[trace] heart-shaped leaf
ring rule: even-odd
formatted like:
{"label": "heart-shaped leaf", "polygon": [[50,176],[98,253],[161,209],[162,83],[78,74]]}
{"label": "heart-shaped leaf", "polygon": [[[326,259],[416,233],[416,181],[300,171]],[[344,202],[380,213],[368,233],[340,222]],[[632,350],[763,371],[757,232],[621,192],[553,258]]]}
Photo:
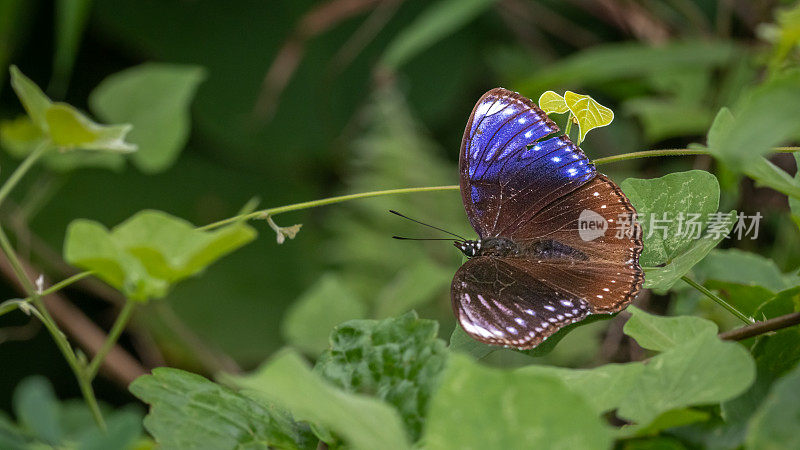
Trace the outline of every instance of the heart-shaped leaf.
{"label": "heart-shaped leaf", "polygon": [[579,127],[579,136],[578,145],[584,140],[586,135],[590,130],[608,125],[613,121],[614,115],[612,110],[600,104],[589,96],[575,93],[570,91],[566,91],[564,97],[567,106],[572,114],[575,118]]}
{"label": "heart-shaped leaf", "polygon": [[144,210],[109,231],[99,223],[83,219],[74,220],[68,228],[64,246],[65,260],[77,267],[94,271],[97,276],[125,294],[130,299],[144,301],[165,296],[170,285],[199,272],[219,258],[251,241],[257,235],[253,228],[243,223],[236,223],[211,231],[198,230],[190,223],[160,211]]}
{"label": "heart-shaped leaf", "polygon": [[116,123],[131,123],[134,127],[129,136],[130,141],[138,146],[139,151],[131,157],[132,162],[144,172],[151,173],[163,171],[173,164],[188,140],[191,125],[189,108],[198,86],[206,76],[203,67],[183,65],[147,63],[114,74],[105,79],[91,93],[89,101],[92,111],[105,121]]}
{"label": "heart-shaped leaf", "polygon": [[564,113],[570,110],[563,96],[560,95],[553,91],[547,91],[542,93],[538,101],[539,106],[546,114],[557,113]]}
{"label": "heart-shaped leaf", "polygon": [[12,66],[10,70],[12,85],[33,124],[40,130],[43,138],[48,139],[55,146],[63,150],[79,149],[92,150],[101,150],[118,153],[128,153],[136,150],[136,145],[125,142],[125,137],[131,129],[131,125],[102,125],[95,122],[72,106],[65,103],[54,103],[29,79],[22,74],[16,67]]}

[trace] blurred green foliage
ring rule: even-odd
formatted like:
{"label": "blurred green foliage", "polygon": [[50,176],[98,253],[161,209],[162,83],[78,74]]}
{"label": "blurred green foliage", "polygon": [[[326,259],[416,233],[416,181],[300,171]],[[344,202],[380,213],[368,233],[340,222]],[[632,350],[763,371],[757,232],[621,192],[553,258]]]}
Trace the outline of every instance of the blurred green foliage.
{"label": "blurred green foliage", "polygon": [[[0,1],[0,176],[3,180],[46,139],[71,152],[48,152],[2,207],[0,219],[23,259],[57,281],[84,267],[128,297],[164,299],[140,308],[122,345],[148,368],[165,364],[207,374],[253,368],[273,354],[253,375],[219,377],[225,386],[177,369],[159,369],[133,383],[131,393],[152,407],[144,426],[162,447],[316,448],[318,439],[332,447],[528,447],[546,442],[566,447],[677,448],[789,448],[796,443],[797,327],[737,344],[719,341],[715,333],[740,325],[725,311],[678,280],[687,275],[756,320],[799,311],[800,175],[793,174],[800,159],[772,149],[800,141],[799,6],[793,2],[688,1],[603,3],[511,0],[216,2],[146,0]],[[498,350],[473,342],[453,322],[447,290],[461,257],[447,242],[401,242],[390,236],[439,236],[387,213],[390,208],[465,236],[472,236],[456,191],[375,198],[276,217],[275,222],[304,224],[297,238],[276,246],[263,221],[204,231],[193,228],[233,216],[254,194],[267,207],[371,190],[457,184],[457,148],[470,108],[482,92],[499,84],[535,99],[545,90],[585,92],[617,113],[613,124],[592,132],[582,146],[591,159],[653,148],[707,149],[710,155],[629,161],[600,167],[619,182],[641,214],[718,213],[733,227],[738,212],[765,216],[758,240],[662,238],[645,227],[646,292],[637,302],[644,309],[683,315],[663,319],[634,308],[623,329],[624,316],[571,325],[532,352]],[[0,317],[1,408],[14,414],[0,414],[0,444],[13,448],[59,445],[81,448],[151,446],[141,429],[141,414],[123,409],[107,412],[108,434],[91,427],[88,409],[55,398],[79,395],[66,365],[41,358],[53,342],[27,343],[37,324],[18,312]],[[98,284],[77,286],[64,292],[81,312],[108,330],[118,296]],[[115,405],[135,401],[120,385],[101,390]],[[128,150],[139,147],[132,155],[84,152],[87,148]],[[612,413],[627,425],[611,427],[601,415]],[[9,279],[2,299],[20,297]],[[13,63],[31,79],[14,70],[9,81],[4,68]],[[294,348],[316,362],[314,369]]]}

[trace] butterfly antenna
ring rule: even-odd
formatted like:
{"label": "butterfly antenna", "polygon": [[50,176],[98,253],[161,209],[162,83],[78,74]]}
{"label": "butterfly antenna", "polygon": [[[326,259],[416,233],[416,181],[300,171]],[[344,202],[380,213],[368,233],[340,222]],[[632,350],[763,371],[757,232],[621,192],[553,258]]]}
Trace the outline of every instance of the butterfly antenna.
{"label": "butterfly antenna", "polygon": [[452,241],[452,238],[416,238],[408,237],[396,236],[392,236],[393,239],[402,240],[428,241]]}
{"label": "butterfly antenna", "polygon": [[[456,237],[464,241],[467,241],[467,239],[459,235],[443,229],[411,218],[393,210],[389,210],[389,212],[396,215],[411,221],[443,232]],[[450,240],[448,239],[440,239],[443,240]],[[438,240],[436,239],[429,239],[432,240]],[[399,237],[394,237],[397,238]]]}

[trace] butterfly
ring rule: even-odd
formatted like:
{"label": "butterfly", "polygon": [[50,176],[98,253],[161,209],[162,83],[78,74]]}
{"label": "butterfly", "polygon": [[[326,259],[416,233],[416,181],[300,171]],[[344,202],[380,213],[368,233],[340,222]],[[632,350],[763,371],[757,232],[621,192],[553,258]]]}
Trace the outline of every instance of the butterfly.
{"label": "butterfly", "polygon": [[533,348],[566,325],[582,320],[589,314],[614,313],[624,309],[640,291],[644,278],[638,259],[642,250],[641,229],[635,218],[636,211],[620,188],[609,178],[598,172],[586,156],[533,101],[509,90],[496,88],[481,96],[470,115],[462,140],[459,159],[460,189],[467,216],[479,239],[456,241],[455,245],[469,258],[456,272],[451,285],[452,309],[463,330],[473,338],[484,343],[523,349]]}

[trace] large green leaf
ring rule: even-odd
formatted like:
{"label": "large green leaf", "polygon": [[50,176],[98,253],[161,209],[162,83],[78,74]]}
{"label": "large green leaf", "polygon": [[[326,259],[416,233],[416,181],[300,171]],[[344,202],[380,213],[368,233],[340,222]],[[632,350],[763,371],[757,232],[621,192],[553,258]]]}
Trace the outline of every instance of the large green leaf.
{"label": "large green leaf", "polygon": [[736,220],[736,211],[731,211],[724,220],[727,225],[719,236],[710,235],[706,235],[699,239],[692,241],[689,247],[682,253],[668,261],[663,266],[651,267],[645,267],[646,274],[644,287],[651,289],[658,293],[662,293],[668,290],[683,276],[687,273],[724,239],[725,235],[733,228]]}
{"label": "large green leaf", "polygon": [[51,384],[42,376],[32,376],[22,381],[15,390],[13,401],[15,413],[21,425],[29,430],[38,438],[52,445],[59,443],[63,435],[62,429],[59,420],[59,405]]}
{"label": "large green leaf", "polygon": [[421,52],[465,25],[491,6],[495,0],[440,0],[428,7],[415,21],[395,37],[385,52],[381,61],[383,65],[390,69],[396,69]]}
{"label": "large green leaf", "polygon": [[335,326],[348,320],[365,318],[367,313],[365,305],[342,283],[338,276],[332,273],[327,273],[298,298],[287,312],[282,323],[282,333],[287,342],[293,346],[315,357],[329,347],[329,337]]}
{"label": "large green leaf", "polygon": [[796,448],[800,447],[800,436],[797,432],[800,427],[800,368],[797,368],[775,383],[770,393],[763,403],[755,413],[749,423],[746,444],[748,449],[773,450]]}
{"label": "large green leaf", "polygon": [[[670,349],[654,357],[645,365],[639,378],[628,396],[618,409],[618,414],[643,424],[650,421],[663,412],[676,408],[720,402],[734,397],[745,391],[752,383],[755,377],[755,364],[746,349],[737,343],[721,341],[711,330],[716,327],[712,324],[701,325],[696,318],[656,318],[636,308],[628,308],[642,325],[647,322],[648,326],[635,326],[625,330],[626,334],[653,347]],[[654,337],[656,328],[662,337]]]}
{"label": "large green leaf", "polygon": [[383,401],[356,394],[348,393],[337,388],[312,371],[300,355],[290,350],[284,350],[276,355],[251,375],[240,377],[228,377],[230,382],[284,408],[294,416],[296,420],[306,421],[317,427],[323,427],[343,437],[352,448],[365,450],[380,449],[408,449],[409,445],[401,420],[396,410]]}
{"label": "large green leaf", "polygon": [[693,170],[674,173],[655,179],[626,179],[621,185],[636,209],[643,229],[644,247],[639,263],[646,269],[645,287],[662,292],[668,290],[680,277],[684,275],[723,239],[736,223],[735,211],[728,214],[718,213],[719,187],[716,177],[705,171]]}
{"label": "large green leaf", "polygon": [[552,64],[543,65],[541,70],[515,85],[522,92],[542,92],[560,85],[570,87],[595,85],[616,79],[623,79],[669,71],[694,70],[719,66],[727,63],[737,54],[737,50],[730,42],[701,40],[672,41],[664,45],[658,46],[630,42],[607,44],[588,48]]}
{"label": "large green leaf", "polygon": [[144,421],[145,427],[163,449],[203,448],[226,449],[260,449],[275,448],[286,449],[309,448],[310,437],[307,431],[299,427],[279,411],[192,373],[170,368],[156,368],[152,374],[139,377],[130,386],[130,391],[141,400],[150,405],[150,411]]}
{"label": "large green leaf", "polygon": [[757,254],[737,249],[723,249],[710,252],[703,262],[697,265],[694,272],[700,279],[733,282],[751,286],[761,286],[773,292],[777,292],[800,284],[800,278],[795,274],[784,274],[774,261]]}
{"label": "large green leaf", "polygon": [[48,91],[57,97],[63,96],[69,83],[80,42],[90,15],[93,0],[57,0],[55,10],[55,49],[53,53],[53,77]]}
{"label": "large green leaf", "polygon": [[[644,266],[654,266],[667,262],[686,251],[692,245],[693,237],[702,232],[708,214],[716,212],[719,205],[719,185],[715,176],[707,172],[699,170],[672,173],[656,179],[642,179],[628,178],[621,183],[621,187],[627,195],[636,209],[642,224],[644,241],[645,245],[639,262]],[[689,214],[700,214],[698,219],[701,229],[693,230],[685,223],[681,224],[679,220],[679,214],[686,219]],[[658,226],[663,228],[651,228],[651,219]],[[668,222],[657,223],[665,217]]]}
{"label": "large green leaf", "polygon": [[[792,218],[796,225],[800,228],[800,197],[792,196],[789,200],[790,209]],[[796,167],[800,168],[800,152],[795,152],[794,155],[795,163]],[[795,184],[800,185],[800,169],[795,174],[793,181]]]}
{"label": "large green leaf", "polygon": [[417,263],[398,271],[396,276],[378,293],[375,302],[374,317],[379,318],[398,316],[424,304],[449,290],[453,275],[452,267],[443,268],[440,264],[432,262],[427,258],[421,260]]}
{"label": "large green leaf", "polygon": [[190,223],[160,211],[144,210],[109,231],[99,223],[83,219],[74,220],[68,227],[64,245],[64,256],[66,261],[80,268],[94,271],[96,275],[133,300],[144,301],[165,296],[170,285],[199,272],[219,258],[253,240],[257,234],[253,228],[243,223],[237,223],[211,231],[198,230]]}
{"label": "large green leaf", "polygon": [[462,354],[452,354],[439,389],[432,400],[423,441],[428,449],[499,449],[508,448],[605,449],[611,446],[611,431],[583,396],[571,390],[555,376],[494,369],[483,367]]}
{"label": "large green leaf", "polygon": [[353,320],[338,326],[331,336],[331,348],[318,359],[315,370],[328,380],[349,392],[375,395],[379,398],[396,407],[400,414],[413,441],[419,438],[428,408],[428,402],[436,387],[448,353],[444,342],[437,338],[438,322],[418,318],[415,313],[411,312],[399,317],[381,320]]}
{"label": "large green leaf", "polygon": [[718,114],[709,132],[708,139],[708,149],[717,158],[723,161],[730,167],[737,170],[744,170],[761,156],[770,152],[772,148],[798,135],[800,127],[796,120],[800,113],[800,74],[790,74],[770,80],[747,93],[735,108],[733,114],[724,108]]}
{"label": "large green leaf", "polygon": [[644,313],[632,306],[629,310],[634,313],[626,323],[623,329],[624,333],[635,338],[638,344],[644,348],[661,352],[669,350],[698,336],[715,336],[718,330],[714,323],[699,317],[660,317]]}
{"label": "large green leaf", "polygon": [[754,377],[753,357],[739,344],[721,341],[716,334],[716,326],[709,321],[694,317],[659,317],[648,314],[634,307],[628,307],[633,317],[623,331],[645,347],[664,351],[644,363],[610,364],[590,369],[571,369],[542,366],[530,366],[518,370],[542,374],[549,374],[565,382],[567,386],[586,398],[598,414],[616,410],[619,416],[635,423],[636,427],[625,430],[625,434],[637,433],[650,425],[660,416],[670,411],[697,405],[713,404],[734,398],[750,386]]}
{"label": "large green leaf", "polygon": [[185,145],[189,137],[190,125],[189,107],[199,84],[205,77],[205,72],[201,67],[164,64],[148,63],[125,70],[107,77],[92,93],[89,100],[93,111],[105,121],[131,123],[134,127],[129,136],[129,141],[139,146],[139,151],[131,157],[134,164],[144,172],[153,173],[163,171],[172,165]]}

